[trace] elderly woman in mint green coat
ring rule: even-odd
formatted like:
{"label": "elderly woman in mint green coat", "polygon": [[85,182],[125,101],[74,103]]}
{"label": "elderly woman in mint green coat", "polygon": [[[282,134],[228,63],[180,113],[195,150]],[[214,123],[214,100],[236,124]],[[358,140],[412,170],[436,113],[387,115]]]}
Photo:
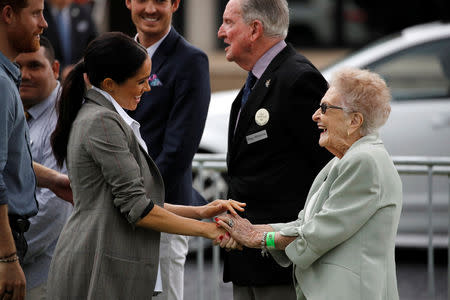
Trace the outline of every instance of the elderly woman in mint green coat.
{"label": "elderly woman in mint green coat", "polygon": [[384,81],[377,75],[366,70],[344,69],[336,74],[327,92],[321,101],[320,108],[313,114],[313,119],[322,131],[319,144],[335,155],[316,177],[309,192],[305,206],[295,221],[283,224],[255,225],[238,216],[222,216],[217,222],[231,233],[232,238],[247,247],[262,248],[262,255],[268,252],[282,266],[294,265],[294,282],[298,299],[318,300],[333,299],[357,300],[366,299],[398,299],[394,251],[395,241],[402,205],[402,184],[397,171],[377,132],[386,121],[390,112],[390,93]]}

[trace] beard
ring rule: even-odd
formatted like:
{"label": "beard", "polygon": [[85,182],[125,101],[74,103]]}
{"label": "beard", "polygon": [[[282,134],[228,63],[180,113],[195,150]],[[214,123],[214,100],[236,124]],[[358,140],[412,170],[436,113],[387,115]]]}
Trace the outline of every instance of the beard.
{"label": "beard", "polygon": [[30,52],[34,52],[39,50],[40,44],[40,40],[36,38],[36,33],[42,34],[43,29],[38,32],[34,31],[35,32],[28,31],[24,29],[25,25],[20,22],[10,29],[8,36],[12,47],[17,53]]}
{"label": "beard", "polygon": [[39,39],[35,39],[34,36],[31,37],[27,39],[20,35],[16,35],[16,36],[11,42],[13,49],[19,53],[30,52],[34,52],[39,50],[40,46]]}

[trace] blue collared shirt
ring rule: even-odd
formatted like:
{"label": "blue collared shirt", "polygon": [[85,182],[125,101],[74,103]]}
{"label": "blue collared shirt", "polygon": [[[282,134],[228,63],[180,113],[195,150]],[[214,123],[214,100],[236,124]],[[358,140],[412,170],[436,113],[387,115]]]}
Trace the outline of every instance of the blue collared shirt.
{"label": "blue collared shirt", "polygon": [[[31,289],[36,287],[47,281],[50,264],[57,241],[61,231],[72,211],[72,205],[58,197],[48,189],[44,188],[36,188],[36,198],[39,204],[39,211],[37,215],[29,219],[31,224],[30,229],[24,234],[28,243],[28,250],[24,260],[23,270],[25,274],[27,282],[27,289]],[[67,175],[66,167],[60,168],[58,167],[50,145],[50,137],[56,125],[57,119],[56,106],[55,106],[59,93],[59,82],[57,86],[45,101],[31,107],[28,111],[31,117],[28,121],[31,141],[30,142],[33,160],[47,167],[58,171]]]}
{"label": "blue collared shirt", "polygon": [[36,184],[36,180],[32,165],[32,160],[29,145],[29,133],[18,89],[20,83],[21,77],[19,68],[0,52],[0,94],[2,99],[0,107],[0,205],[8,204],[8,215],[17,215],[25,217],[29,217],[35,215],[38,210],[37,203],[34,196]]}
{"label": "blue collared shirt", "polygon": [[273,46],[267,51],[264,54],[255,64],[252,70],[253,75],[257,77],[259,79],[273,59],[287,46],[286,42],[283,40],[281,40]]}

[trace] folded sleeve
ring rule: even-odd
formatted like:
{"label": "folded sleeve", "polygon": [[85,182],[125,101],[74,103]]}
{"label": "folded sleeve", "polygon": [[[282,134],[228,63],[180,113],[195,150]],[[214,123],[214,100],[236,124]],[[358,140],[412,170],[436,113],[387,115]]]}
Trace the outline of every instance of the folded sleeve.
{"label": "folded sleeve", "polygon": [[129,222],[133,224],[140,220],[144,214],[150,212],[153,207],[153,203],[146,195],[143,178],[140,167],[133,154],[130,150],[130,142],[134,137],[131,129],[124,126],[128,126],[119,120],[117,114],[113,112],[108,112],[99,114],[97,121],[92,124],[87,137],[87,147],[94,160],[100,167],[105,180],[111,187],[114,204],[126,218]]}
{"label": "folded sleeve", "polygon": [[[297,229],[300,227],[302,219],[304,215],[304,209],[299,214],[297,220],[291,222],[285,223],[277,223],[269,224],[274,230],[276,232],[280,232],[281,235],[286,236],[298,236]],[[283,267],[287,267],[292,264],[292,263],[286,254],[284,250],[268,249],[270,254],[279,265]]]}
{"label": "folded sleeve", "polygon": [[286,236],[298,236],[297,228],[299,228],[302,222],[302,220],[304,216],[304,210],[301,210],[299,214],[297,220],[291,222],[285,223],[277,223],[269,224],[276,232],[280,232],[281,235]]}

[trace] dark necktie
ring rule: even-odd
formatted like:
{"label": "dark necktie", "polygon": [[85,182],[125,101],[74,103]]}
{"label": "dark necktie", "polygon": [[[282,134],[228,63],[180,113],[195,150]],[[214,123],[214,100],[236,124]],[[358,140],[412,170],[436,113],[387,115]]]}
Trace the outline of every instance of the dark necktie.
{"label": "dark necktie", "polygon": [[244,88],[241,101],[241,108],[244,106],[247,101],[251,91],[257,79],[252,73],[251,70],[248,74],[248,75]]}

